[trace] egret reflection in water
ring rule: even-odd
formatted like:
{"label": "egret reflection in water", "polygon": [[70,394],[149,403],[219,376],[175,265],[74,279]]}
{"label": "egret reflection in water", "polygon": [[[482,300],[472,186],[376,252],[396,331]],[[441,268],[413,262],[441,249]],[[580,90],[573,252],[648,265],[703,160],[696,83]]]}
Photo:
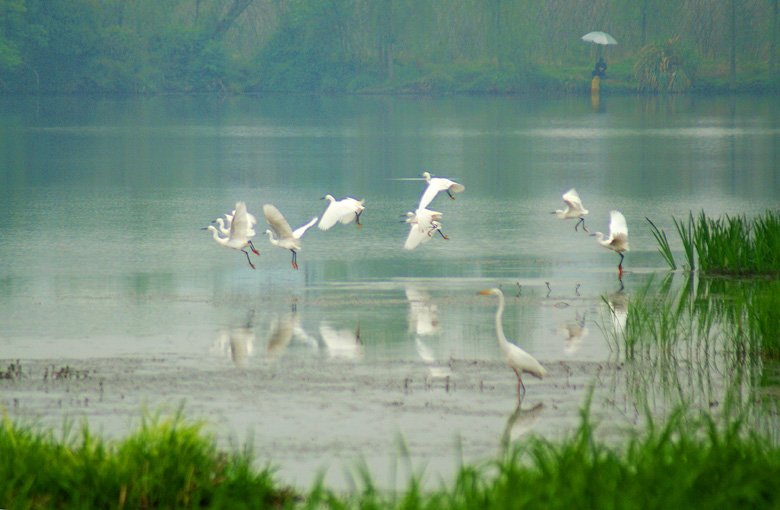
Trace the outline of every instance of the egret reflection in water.
{"label": "egret reflection in water", "polygon": [[362,360],[364,356],[364,346],[360,336],[360,325],[353,329],[346,328],[337,330],[331,327],[326,323],[322,323],[319,329],[321,338],[331,359],[354,360]]}
{"label": "egret reflection in water", "polygon": [[565,322],[560,326],[559,331],[565,338],[564,351],[567,355],[571,355],[577,352],[582,345],[582,340],[588,333],[588,329],[586,325],[587,310],[580,315],[577,311],[575,315],[574,319]]}
{"label": "egret reflection in water", "polygon": [[499,446],[501,452],[505,453],[511,444],[525,434],[532,430],[534,426],[545,407],[543,403],[538,403],[532,407],[523,409],[521,400],[514,411],[508,418],[504,427],[500,441]]}
{"label": "egret reflection in water", "polygon": [[255,340],[256,336],[253,329],[254,310],[250,310],[247,319],[244,324],[240,326],[219,331],[213,349],[216,352],[229,357],[236,366],[240,368],[247,368],[249,358],[253,356],[255,352]]}
{"label": "egret reflection in water", "polygon": [[409,324],[409,331],[419,336],[426,336],[435,334],[440,331],[439,316],[439,311],[437,305],[432,302],[430,294],[426,291],[420,289],[413,285],[407,285],[405,291],[406,297],[410,307],[408,316]]}

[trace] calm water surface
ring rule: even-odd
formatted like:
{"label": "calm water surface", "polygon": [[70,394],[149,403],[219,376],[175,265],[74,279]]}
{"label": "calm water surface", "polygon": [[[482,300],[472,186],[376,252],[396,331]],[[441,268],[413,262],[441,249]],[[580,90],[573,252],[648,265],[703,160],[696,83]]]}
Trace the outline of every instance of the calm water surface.
{"label": "calm water surface", "polygon": [[[266,356],[280,329],[294,332],[279,349],[290,359],[323,360],[344,357],[383,362],[428,359],[501,360],[493,329],[494,301],[475,292],[500,284],[510,299],[504,322],[507,335],[546,364],[564,360],[603,361],[615,358],[597,324],[604,318],[602,295],[623,300],[666,271],[644,217],[673,232],[672,218],[703,210],[709,215],[752,214],[777,206],[780,184],[780,98],[603,98],[599,114],[594,112],[589,98],[420,98],[271,96],[259,98],[180,98],[122,99],[56,98],[0,99],[0,359],[166,358],[173,365],[251,366]],[[267,243],[261,205],[274,203],[295,227],[322,213],[326,194],[367,199],[361,227],[337,225],[327,232],[312,229],[304,236],[298,271],[291,269],[290,253]],[[411,252],[401,249],[408,230],[400,215],[414,208],[425,184],[418,178],[423,171],[456,179],[467,187],[454,201],[441,193],[430,206],[444,213],[443,230],[451,240],[435,239]],[[589,213],[586,224],[591,232],[606,229],[610,209],[622,210],[628,221],[631,250],[626,256],[622,283],[617,277],[618,257],[549,212],[562,207],[561,193],[576,186]],[[259,218],[254,271],[241,253],[218,246],[202,228],[240,200]],[[356,350],[350,339],[331,340],[329,330],[359,331],[362,347]]]}
{"label": "calm water surface", "polygon": [[[498,347],[480,340],[491,333],[493,302],[471,298],[478,289],[497,285],[530,299],[507,311],[507,330],[540,359],[552,360],[567,356],[599,360],[609,354],[597,337],[572,354],[556,329],[569,320],[594,319],[594,298],[621,289],[616,273],[617,256],[549,213],[561,206],[560,194],[576,186],[590,212],[586,222],[591,230],[606,230],[609,209],[620,209],[627,218],[632,241],[623,284],[629,294],[654,272],[664,269],[645,221],[645,215],[671,230],[671,218],[702,210],[711,215],[753,213],[778,205],[780,150],[780,101],[773,98],[606,98],[598,115],[584,99],[462,98],[324,98],[272,96],[265,98],[164,98],[120,100],[72,98],[14,99],[1,103],[0,234],[0,347],[3,357],[148,355],[162,352],[207,356],[219,331],[250,320],[261,331],[297,301],[298,318],[316,348],[319,324],[361,328],[369,357],[406,359],[417,355],[410,338],[408,288],[417,289],[438,300],[438,347],[443,357],[498,357]],[[314,228],[306,234],[298,272],[291,269],[289,252],[273,247],[263,237],[262,204],[275,203],[294,227],[323,212],[325,193],[367,199],[362,229],[338,226],[324,233]],[[436,239],[408,253],[401,248],[408,229],[399,216],[414,207],[424,182],[408,180],[426,170],[464,183],[467,190],[452,201],[442,194],[431,206],[445,213],[444,230],[451,240]],[[241,199],[260,219],[255,272],[249,268],[242,254],[219,247],[201,227],[232,208]]]}

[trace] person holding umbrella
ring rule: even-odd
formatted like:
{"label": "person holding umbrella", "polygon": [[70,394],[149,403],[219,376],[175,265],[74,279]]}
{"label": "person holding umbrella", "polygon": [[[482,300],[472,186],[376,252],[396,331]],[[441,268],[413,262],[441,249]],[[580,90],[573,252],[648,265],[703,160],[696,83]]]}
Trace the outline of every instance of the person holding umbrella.
{"label": "person holding umbrella", "polygon": [[607,66],[603,58],[604,57],[600,57],[595,66],[595,68],[592,74],[593,78],[597,76],[604,79]]}

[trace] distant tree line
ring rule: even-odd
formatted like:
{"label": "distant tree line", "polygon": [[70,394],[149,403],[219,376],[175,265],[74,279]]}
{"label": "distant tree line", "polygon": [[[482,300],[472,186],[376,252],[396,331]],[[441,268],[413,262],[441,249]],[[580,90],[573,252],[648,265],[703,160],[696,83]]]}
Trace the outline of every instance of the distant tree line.
{"label": "distant tree line", "polygon": [[[632,61],[637,81],[648,79],[648,90],[691,81],[701,64],[721,69],[734,85],[738,75],[777,76],[778,0],[0,0],[0,93],[109,93],[210,92],[425,90],[512,91],[538,84],[546,69],[590,64],[596,49],[580,41],[580,36],[595,29],[611,33],[620,43],[607,49],[611,61]],[[683,69],[685,80],[675,78],[676,69]]]}

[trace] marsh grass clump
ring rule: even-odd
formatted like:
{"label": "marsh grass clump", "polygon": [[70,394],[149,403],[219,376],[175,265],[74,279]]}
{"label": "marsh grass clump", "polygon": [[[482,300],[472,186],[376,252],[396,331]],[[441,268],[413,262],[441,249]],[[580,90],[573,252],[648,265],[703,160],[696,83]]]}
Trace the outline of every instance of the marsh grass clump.
{"label": "marsh grass clump", "polygon": [[271,469],[255,470],[249,452],[226,454],[218,451],[214,437],[204,433],[202,424],[185,422],[180,413],[170,418],[144,417],[138,430],[122,441],[108,442],[92,434],[85,424],[76,434],[66,425],[60,438],[50,431],[15,425],[6,417],[0,424],[0,508],[8,508],[263,508],[285,504],[293,499],[293,493],[274,484]]}
{"label": "marsh grass clump", "polygon": [[[706,275],[744,276],[771,275],[780,275],[780,211],[767,210],[763,214],[750,219],[745,216],[726,216],[722,218],[708,218],[703,211],[695,218],[691,212],[687,221],[673,218],[679,236],[681,240],[688,267],[694,269],[694,252],[701,272]],[[671,269],[676,269],[674,258],[665,232],[659,228],[648,218],[654,236],[659,246],[659,251]]]}

